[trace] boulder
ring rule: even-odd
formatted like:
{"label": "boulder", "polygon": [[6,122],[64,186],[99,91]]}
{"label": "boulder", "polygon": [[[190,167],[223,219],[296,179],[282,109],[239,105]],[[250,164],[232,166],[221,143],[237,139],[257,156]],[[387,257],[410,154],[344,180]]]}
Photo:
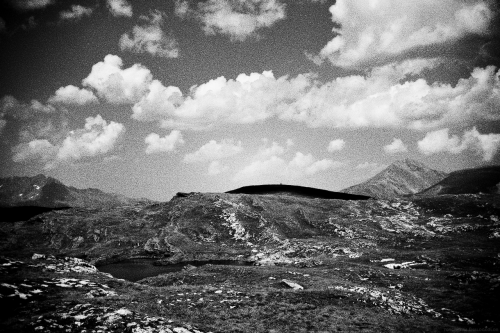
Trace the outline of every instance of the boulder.
{"label": "boulder", "polygon": [[286,279],[282,279],[281,282],[284,285],[294,290],[303,290],[304,288],[304,287],[290,280]]}

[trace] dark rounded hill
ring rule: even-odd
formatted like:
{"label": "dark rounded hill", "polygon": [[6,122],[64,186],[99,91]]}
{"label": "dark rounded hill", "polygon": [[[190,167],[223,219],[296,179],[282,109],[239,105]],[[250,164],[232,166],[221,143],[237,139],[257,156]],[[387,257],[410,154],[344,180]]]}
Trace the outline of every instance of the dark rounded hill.
{"label": "dark rounded hill", "polygon": [[449,176],[434,185],[419,193],[419,195],[429,195],[452,194],[465,194],[488,193],[500,193],[500,166],[489,166],[487,167],[461,170],[450,173]]}
{"label": "dark rounded hill", "polygon": [[294,185],[272,184],[265,185],[256,185],[246,186],[225,192],[232,194],[243,194],[264,195],[268,194],[279,195],[287,195],[304,197],[326,199],[356,200],[366,200],[371,198],[369,196],[350,194],[325,190],[321,189],[299,186]]}

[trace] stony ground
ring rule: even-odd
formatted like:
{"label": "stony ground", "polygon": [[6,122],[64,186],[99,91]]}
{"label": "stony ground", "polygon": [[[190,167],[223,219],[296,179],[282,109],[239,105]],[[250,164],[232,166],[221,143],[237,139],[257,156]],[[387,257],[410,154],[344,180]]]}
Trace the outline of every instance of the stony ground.
{"label": "stony ground", "polygon": [[[116,233],[119,214],[115,212],[95,212],[95,216],[82,221],[81,236],[64,229],[67,239],[60,236],[58,223],[70,218],[67,211],[53,213],[59,220],[42,216],[40,220],[2,226],[4,249],[10,249],[0,261],[0,306],[0,331],[13,332],[335,332],[413,332],[498,331],[500,302],[500,201],[498,195],[448,196],[401,200],[342,203],[283,198],[278,203],[269,197],[227,196],[209,195],[197,198],[189,197],[167,207],[156,206],[143,209],[127,208],[123,226],[132,226],[120,235]],[[101,256],[110,245],[101,239],[129,241],[124,234],[132,235],[139,243],[129,254],[157,256],[164,264],[194,256],[181,245],[183,240],[199,253],[198,258],[228,258],[252,261],[258,266],[229,266],[207,265],[149,278],[134,283],[114,278],[99,271],[88,261],[71,257],[49,255],[83,251]],[[32,237],[39,226],[45,226],[44,240],[49,246],[31,240],[30,247],[21,240],[29,229]],[[108,231],[97,223],[105,214],[114,217],[107,221]],[[158,229],[155,235],[152,228],[140,231],[148,221]],[[5,237],[7,231],[17,233],[17,238]],[[33,255],[42,248],[47,255]],[[275,206],[275,216],[270,215],[271,204]],[[91,223],[92,229],[82,228]],[[63,239],[56,245],[54,239]]]}

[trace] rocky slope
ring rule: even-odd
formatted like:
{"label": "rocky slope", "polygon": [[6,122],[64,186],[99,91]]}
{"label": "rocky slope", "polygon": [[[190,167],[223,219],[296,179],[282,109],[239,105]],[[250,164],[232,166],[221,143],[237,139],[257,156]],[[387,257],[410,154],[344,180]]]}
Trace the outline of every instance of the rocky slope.
{"label": "rocky slope", "polygon": [[420,192],[419,194],[424,195],[460,194],[475,193],[500,193],[500,166],[490,166],[486,167],[461,170],[452,172],[445,178],[436,184]]}
{"label": "rocky slope", "polygon": [[[432,238],[436,236],[436,228],[447,227],[441,223],[428,225],[429,217],[427,210],[444,215],[439,209],[444,205],[448,212],[465,216],[472,214],[481,215],[488,220],[480,223],[490,228],[489,215],[500,215],[500,207],[494,205],[486,206],[482,202],[492,199],[445,197],[439,200],[423,198],[407,201],[313,199],[281,195],[258,195],[215,193],[193,193],[184,197],[174,197],[170,202],[150,205],[140,204],[104,209],[74,208],[46,213],[25,222],[0,224],[0,249],[1,253],[46,252],[49,248],[52,254],[70,255],[86,258],[94,262],[106,262],[135,257],[155,257],[169,263],[182,261],[222,259],[267,262],[286,262],[301,261],[312,254],[357,256],[365,248],[376,247],[388,240],[394,241],[407,237]],[[308,249],[311,242],[307,239],[314,239],[317,249]],[[460,223],[468,224],[466,219]]]}
{"label": "rocky slope", "polygon": [[[174,197],[170,202],[153,204],[140,203],[106,208],[74,208],[48,212],[26,221],[0,224],[0,254],[11,258],[0,258],[0,304],[10,311],[0,314],[0,331],[19,332],[43,331],[172,332],[335,332],[395,332],[471,330],[490,329],[499,325],[498,312],[500,296],[500,202],[498,194],[425,196],[382,200],[351,200],[323,199],[281,194],[256,195],[221,193],[190,193]],[[255,262],[257,266],[228,266],[212,265],[186,267],[180,271],[152,277],[133,283],[99,273],[89,262],[96,265],[128,258],[155,258],[159,264],[216,259]],[[49,256],[41,257],[32,253],[44,253]],[[86,261],[69,258],[64,256],[82,258]]]}
{"label": "rocky slope", "polygon": [[98,189],[79,189],[65,185],[56,179],[40,174],[33,177],[18,177],[0,178],[0,206],[8,207],[17,206],[63,207],[106,207],[133,203],[138,200],[131,199],[121,195],[106,193]]}
{"label": "rocky slope", "polygon": [[409,159],[397,161],[373,177],[364,182],[342,190],[342,192],[361,195],[365,195],[377,198],[388,198],[417,193],[435,184],[443,179],[448,175],[444,172],[435,170],[429,168],[420,162]]}

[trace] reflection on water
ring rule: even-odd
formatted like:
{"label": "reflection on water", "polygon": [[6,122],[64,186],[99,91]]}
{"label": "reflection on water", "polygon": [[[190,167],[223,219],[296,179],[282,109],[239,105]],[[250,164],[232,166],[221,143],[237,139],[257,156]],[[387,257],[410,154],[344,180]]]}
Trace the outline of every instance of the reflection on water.
{"label": "reflection on water", "polygon": [[98,267],[99,270],[110,274],[116,278],[120,278],[134,282],[145,278],[179,271],[183,269],[186,265],[201,266],[207,264],[241,266],[249,266],[253,263],[242,261],[221,260],[217,260],[190,262],[185,262],[163,266],[157,266],[152,264],[157,260],[155,259],[133,259],[110,264],[103,265]]}

